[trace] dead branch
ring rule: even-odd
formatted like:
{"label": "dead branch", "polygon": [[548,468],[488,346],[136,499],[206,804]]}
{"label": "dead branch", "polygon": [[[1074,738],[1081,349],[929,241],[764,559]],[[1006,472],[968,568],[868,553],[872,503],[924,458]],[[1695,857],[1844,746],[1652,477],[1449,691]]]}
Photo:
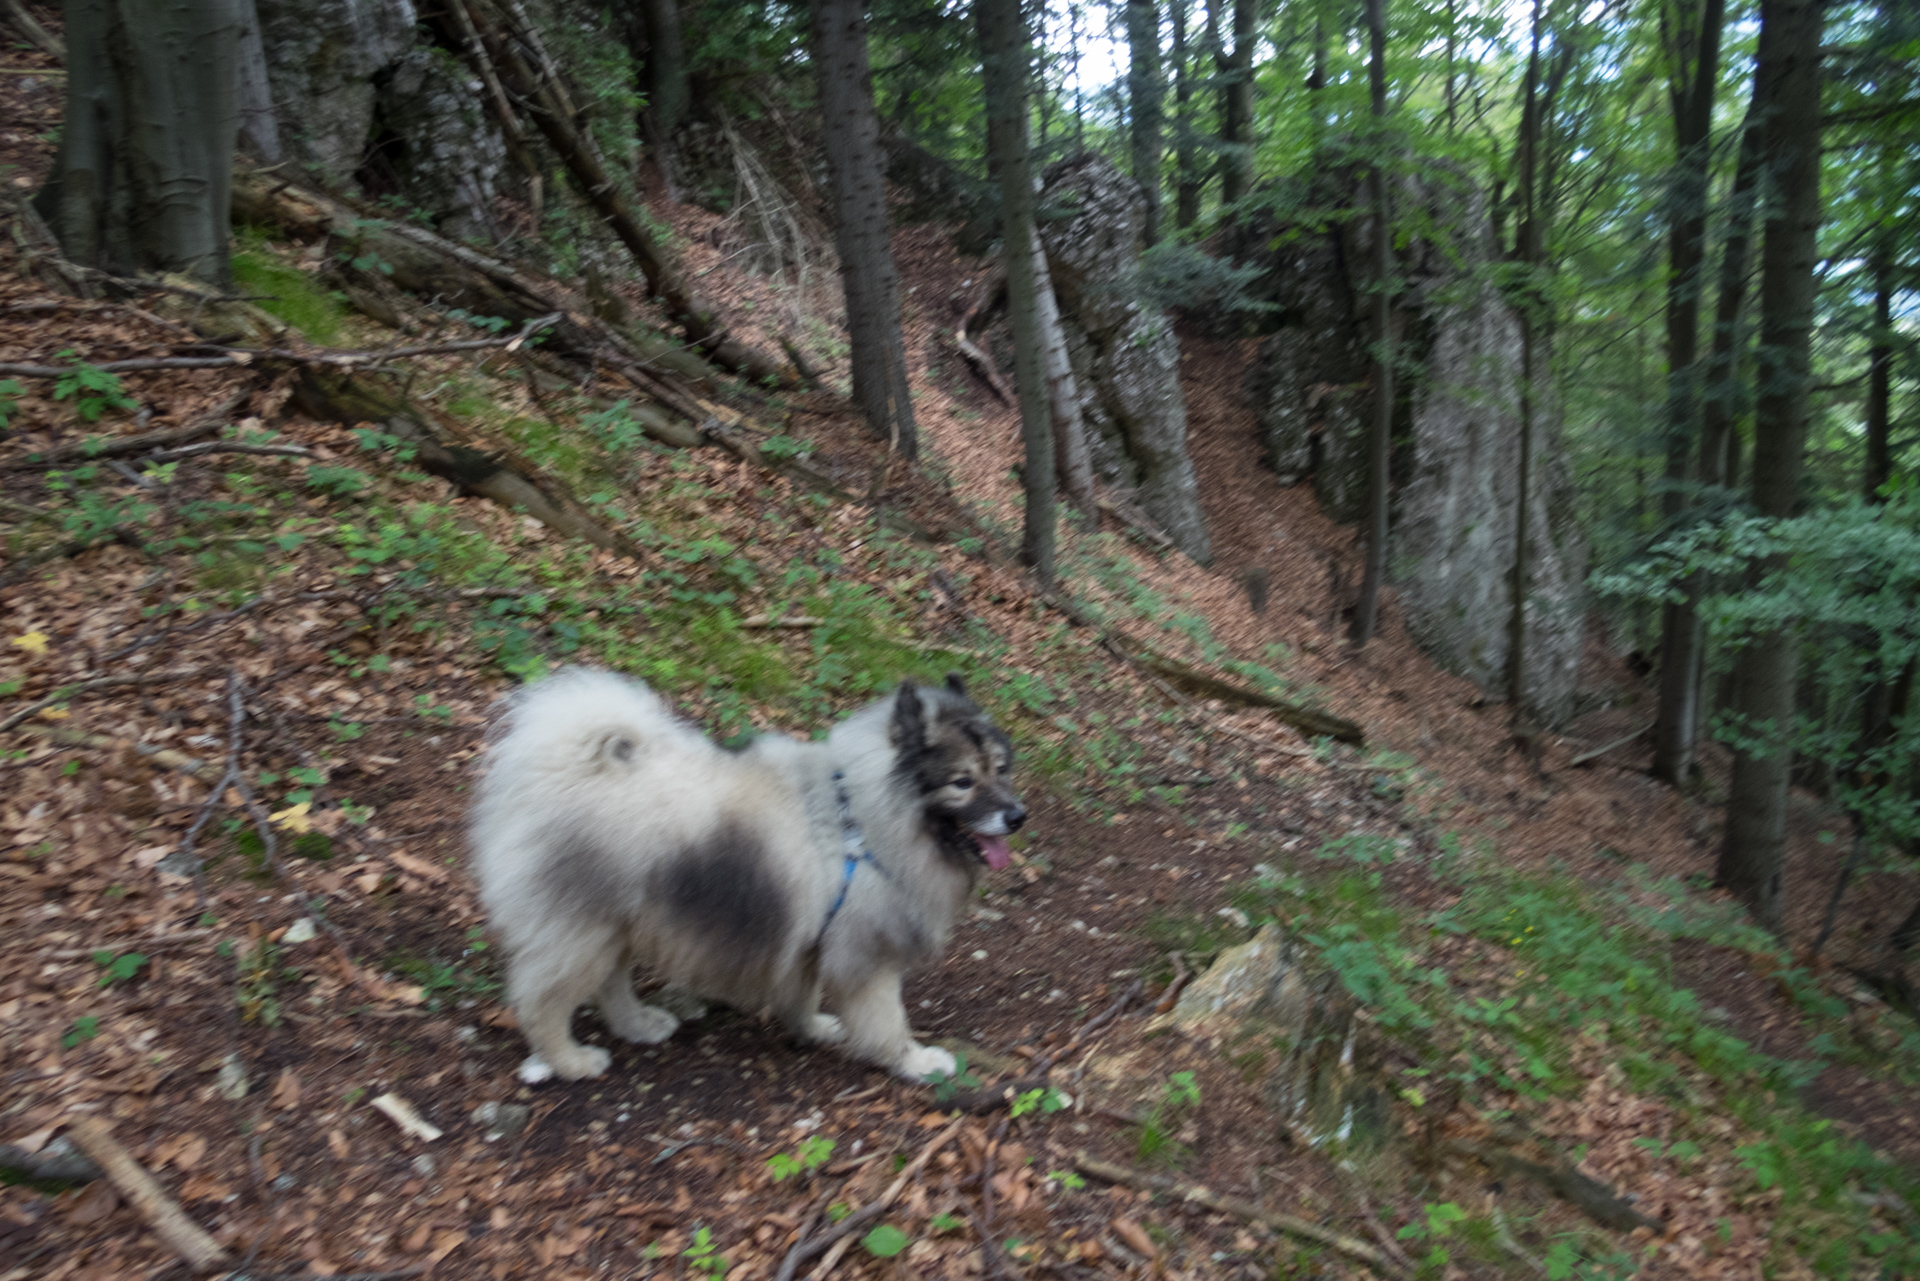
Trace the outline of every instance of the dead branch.
{"label": "dead branch", "polygon": [[649,288],[690,341],[716,363],[761,385],[791,387],[795,381],[793,371],[728,336],[713,305],[685,282],[633,214],[617,182],[608,174],[589,136],[576,129],[568,93],[549,61],[535,49],[538,72],[523,58],[520,46],[532,36],[529,30],[509,31],[463,0],[452,0],[450,7],[465,9],[460,25],[475,32],[498,83],[520,104],[567,168],[577,187],[640,266]]}
{"label": "dead branch", "polygon": [[1156,550],[1162,552],[1174,550],[1176,546],[1171,537],[1162,530],[1126,495],[1108,493],[1098,496],[1096,504],[1099,511],[1112,517]]}
{"label": "dead branch", "polygon": [[115,1138],[102,1120],[92,1116],[78,1116],[69,1125],[69,1134],[75,1144],[99,1164],[112,1184],[149,1223],[157,1233],[188,1265],[202,1272],[212,1271],[228,1262],[228,1256],[215,1240],[199,1227]]}
{"label": "dead branch", "polygon": [[[67,58],[67,51],[62,39],[52,33],[31,14],[20,0],[4,0],[6,15],[9,21],[30,43],[64,63]],[[64,75],[64,70],[38,73]]]}
{"label": "dead branch", "polygon": [[966,1117],[958,1117],[933,1138],[903,1170],[882,1195],[828,1232],[812,1240],[798,1242],[789,1251],[776,1275],[775,1281],[791,1281],[802,1264],[825,1250],[828,1257],[810,1275],[809,1281],[819,1281],[836,1265],[850,1243],[853,1232],[883,1213],[935,1155],[964,1125]]}
{"label": "dead branch", "polygon": [[198,667],[173,671],[126,674],[86,679],[61,686],[40,700],[0,720],[0,733],[5,733],[44,709],[66,702],[81,694],[101,689],[154,684],[205,677],[219,671],[217,667]]}
{"label": "dead branch", "polygon": [[1073,1158],[1076,1169],[1107,1181],[1143,1191],[1159,1192],[1284,1233],[1324,1245],[1365,1264],[1386,1277],[1401,1278],[1409,1275],[1383,1252],[1372,1245],[1299,1218],[1263,1208],[1251,1202],[1223,1196],[1197,1184],[1190,1184],[1169,1176],[1132,1169],[1079,1150]]}
{"label": "dead branch", "polygon": [[177,449],[157,451],[140,461],[161,464],[214,454],[230,454],[295,457],[309,459],[316,457],[312,450],[299,446],[216,441],[190,445]]}
{"label": "dead branch", "polygon": [[1557,1160],[1549,1164],[1527,1159],[1493,1145],[1456,1138],[1447,1144],[1449,1151],[1478,1160],[1503,1177],[1523,1177],[1540,1184],[1574,1205],[1597,1223],[1621,1232],[1646,1227],[1658,1233],[1667,1226],[1660,1220],[1644,1215],[1602,1183],[1582,1173],[1571,1164]]}
{"label": "dead branch", "polygon": [[1003,405],[1015,404],[1015,399],[993,366],[989,357],[962,332],[945,337]]}
{"label": "dead branch", "polygon": [[30,456],[24,461],[11,464],[12,469],[48,467],[71,461],[83,461],[124,456],[155,448],[179,444],[220,428],[223,421],[250,393],[241,391],[221,402],[198,419],[186,425],[121,438],[68,445]]}
{"label": "dead branch", "polygon": [[1568,763],[1568,768],[1579,767],[1610,752],[1615,749],[1626,745],[1642,737],[1654,728],[1654,723],[1649,723],[1628,735],[1573,757]]}
{"label": "dead branch", "polygon": [[171,749],[137,742],[129,743],[64,727],[29,725],[20,725],[11,732],[30,735],[68,746],[104,750],[127,746],[159,766],[188,774],[206,783],[212,784],[221,776],[216,766]]}

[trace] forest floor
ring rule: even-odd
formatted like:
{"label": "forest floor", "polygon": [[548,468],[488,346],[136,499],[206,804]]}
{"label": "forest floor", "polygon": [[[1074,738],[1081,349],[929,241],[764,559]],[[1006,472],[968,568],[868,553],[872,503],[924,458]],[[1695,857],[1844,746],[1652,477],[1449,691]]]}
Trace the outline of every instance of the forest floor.
{"label": "forest floor", "polygon": [[[881,1221],[902,1230],[897,1256],[855,1245],[836,1266],[845,1277],[1366,1275],[1354,1259],[1231,1213],[1074,1174],[1077,1152],[1171,1175],[1420,1260],[1431,1275],[1532,1275],[1555,1241],[1578,1240],[1589,1276],[1640,1264],[1646,1276],[1806,1275],[1828,1232],[1895,1231],[1912,1206],[1847,1187],[1856,1207],[1782,1229],[1783,1185],[1756,1172],[1756,1123],[1715,1111],[1726,1081],[1628,1079],[1601,1029],[1569,1050],[1557,1097],[1487,1087],[1429,1126],[1472,1139],[1510,1113],[1667,1227],[1613,1243],[1537,1186],[1464,1163],[1337,1161],[1281,1131],[1254,1072],[1202,1039],[1144,1033],[1172,977],[1247,936],[1245,888],[1358,835],[1404,851],[1382,880],[1398,916],[1420,923],[1469,896],[1439,868],[1453,837],[1487,868],[1618,894],[1618,908],[1665,909],[1712,869],[1721,761],[1693,797],[1654,784],[1638,742],[1570,764],[1649,720],[1650,692],[1597,638],[1589,647],[1582,716],[1526,761],[1497,705],[1424,659],[1387,605],[1383,634],[1359,656],[1344,648],[1341,585],[1358,581],[1355,538],[1262,469],[1240,387],[1251,344],[1184,340],[1185,394],[1217,562],[1206,569],[1104,536],[1071,539],[1065,564],[1102,580],[1115,623],[1191,657],[1192,615],[1230,656],[1272,667],[1301,697],[1366,726],[1364,751],[1309,742],[1264,714],[1166,693],[1050,610],[1020,573],[978,550],[1016,522],[1015,419],[941,342],[983,270],[927,226],[898,234],[926,464],[919,477],[883,476],[879,497],[962,537],[927,549],[880,535],[865,509],[823,501],[715,451],[600,457],[579,413],[550,415],[509,359],[428,356],[416,377],[449,407],[475,403],[475,439],[532,451],[659,534],[640,563],[574,549],[539,524],[377,459],[352,431],[289,411],[285,386],[236,370],[129,373],[122,386],[142,408],[86,424],[42,382],[28,385],[0,445],[0,683],[0,938],[0,1142],[39,1153],[79,1114],[97,1115],[248,1276],[773,1276],[790,1248],[927,1156]],[[1015,867],[989,877],[940,964],[910,977],[907,1003],[922,1036],[960,1046],[989,1083],[1051,1054],[1068,1109],[952,1116],[934,1091],[790,1042],[757,1014],[717,1011],[654,1049],[619,1045],[604,1079],[527,1088],[464,861],[465,801],[508,648],[686,668],[679,706],[718,732],[815,729],[886,682],[794,631],[750,632],[738,620],[819,601],[877,668],[954,661],[1016,734],[1033,815]],[[1780,1059],[1818,1060],[1796,1099],[1898,1165],[1920,1166],[1920,1090],[1834,1039],[1884,1040],[1888,1013],[1837,966],[1785,984],[1777,954],[1676,933],[1657,965],[1732,1034]],[[0,1187],[0,1279],[161,1277],[183,1266],[104,1181],[69,1189]],[[194,336],[165,296],[92,303],[49,292],[0,247],[0,361],[105,360],[174,349]],[[82,441],[183,424],[212,411],[312,458],[184,458],[162,481],[75,461],[67,482],[34,457]],[[727,266],[721,219],[655,201],[705,288],[762,343],[807,301]],[[810,442],[815,464],[863,493],[882,458],[831,394],[788,400],[781,430]],[[0,181],[29,191],[43,169],[58,96],[22,75],[0,83]],[[1811,797],[1796,797],[1790,876],[1793,945],[1817,929],[1840,828]],[[1830,958],[1859,957],[1908,906],[1911,879],[1861,877],[1843,905]],[[1518,949],[1421,928],[1465,993],[1511,992]],[[58,542],[40,512],[154,531],[25,565]],[[1436,1259],[1449,1205],[1487,1230]],[[442,1133],[429,1140],[371,1106],[391,1094]],[[168,857],[190,838],[208,865],[196,878]],[[1269,576],[1263,610],[1243,588],[1250,568]],[[340,345],[392,341],[353,321]],[[707,682],[703,654],[729,662],[729,682]],[[135,677],[52,701],[60,686]],[[1809,1014],[1808,984],[1836,1008]]]}

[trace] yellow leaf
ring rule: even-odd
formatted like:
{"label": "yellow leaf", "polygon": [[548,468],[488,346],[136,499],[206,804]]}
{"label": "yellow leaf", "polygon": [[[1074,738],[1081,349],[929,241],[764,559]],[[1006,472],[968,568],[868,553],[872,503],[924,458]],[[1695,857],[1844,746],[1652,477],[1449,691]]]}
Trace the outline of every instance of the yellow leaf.
{"label": "yellow leaf", "polygon": [[56,720],[67,719],[70,715],[70,710],[63,708],[50,708],[41,709],[38,715],[43,718],[50,720]]}
{"label": "yellow leaf", "polygon": [[12,640],[10,644],[25,650],[34,655],[42,655],[47,651],[49,638],[45,633],[38,631],[32,631]]}
{"label": "yellow leaf", "polygon": [[302,802],[285,809],[271,814],[270,818],[279,827],[298,834],[304,834],[312,830],[313,822],[309,815],[312,802]]}

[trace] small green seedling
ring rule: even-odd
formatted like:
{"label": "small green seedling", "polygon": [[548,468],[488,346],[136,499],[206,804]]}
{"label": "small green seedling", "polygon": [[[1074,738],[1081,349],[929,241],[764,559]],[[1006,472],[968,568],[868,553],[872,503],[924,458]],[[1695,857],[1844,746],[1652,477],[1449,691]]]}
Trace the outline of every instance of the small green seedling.
{"label": "small green seedling", "polygon": [[835,1148],[834,1141],[815,1134],[802,1141],[795,1154],[777,1153],[768,1159],[766,1163],[774,1181],[780,1182],[795,1175],[811,1173],[826,1162]]}
{"label": "small green seedling", "polygon": [[714,1277],[724,1276],[729,1266],[726,1259],[718,1254],[708,1228],[701,1226],[696,1230],[692,1242],[681,1251],[681,1257],[686,1259],[690,1268]]}
{"label": "small green seedling", "polygon": [[1010,1107],[1010,1118],[1018,1119],[1036,1110],[1046,1113],[1058,1112],[1069,1106],[1070,1100],[1060,1091],[1051,1087],[1039,1087],[1017,1095]]}
{"label": "small green seedling", "polygon": [[72,1048],[81,1043],[94,1039],[99,1033],[99,1019],[94,1016],[79,1016],[74,1022],[70,1030],[62,1036],[61,1043],[64,1048]]}
{"label": "small green seedling", "polygon": [[911,1240],[904,1231],[890,1224],[882,1224],[876,1226],[862,1238],[861,1244],[872,1256],[880,1258],[890,1258],[899,1254],[907,1248]]}
{"label": "small green seedling", "polygon": [[962,1053],[955,1053],[956,1065],[953,1074],[931,1073],[924,1078],[933,1088],[936,1103],[944,1103],[952,1099],[960,1090],[978,1088],[981,1082],[977,1075],[968,1071],[966,1056]]}
{"label": "small green seedling", "polygon": [[98,987],[108,987],[115,983],[131,980],[147,962],[148,957],[136,952],[116,955],[108,949],[93,952],[93,960],[105,970],[98,980]]}

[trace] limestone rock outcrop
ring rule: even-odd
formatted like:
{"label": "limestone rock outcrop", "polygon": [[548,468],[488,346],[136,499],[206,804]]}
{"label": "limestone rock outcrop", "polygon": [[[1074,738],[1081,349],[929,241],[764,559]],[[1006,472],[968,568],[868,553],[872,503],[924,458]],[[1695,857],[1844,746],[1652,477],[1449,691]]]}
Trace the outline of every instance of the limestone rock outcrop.
{"label": "limestone rock outcrop", "polygon": [[1170,318],[1141,304],[1130,287],[1143,245],[1145,198],[1138,185],[1100,156],[1079,156],[1050,166],[1041,198],[1041,231],[1076,378],[1085,398],[1090,452],[1100,481],[1133,489],[1140,506],[1186,554],[1203,564],[1211,559],[1211,546],[1187,443],[1187,416],[1179,379],[1179,349]]}

